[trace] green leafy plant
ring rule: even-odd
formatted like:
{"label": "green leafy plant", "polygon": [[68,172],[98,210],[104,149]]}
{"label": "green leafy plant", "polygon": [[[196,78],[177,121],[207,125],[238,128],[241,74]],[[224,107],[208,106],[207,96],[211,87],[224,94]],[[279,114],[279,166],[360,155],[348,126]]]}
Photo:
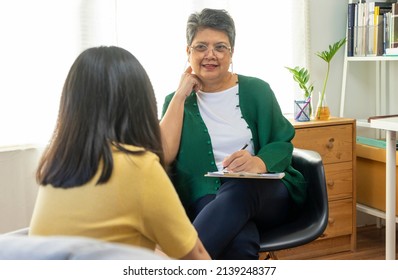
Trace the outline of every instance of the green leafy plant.
{"label": "green leafy plant", "polygon": [[308,70],[304,67],[295,66],[297,67],[293,68],[285,67],[287,69],[292,73],[294,81],[298,83],[299,87],[303,90],[305,99],[307,100],[311,97],[314,87],[312,82],[310,85],[310,74]]}
{"label": "green leafy plant", "polygon": [[330,63],[334,56],[339,50],[346,42],[346,38],[344,38],[340,40],[331,45],[329,45],[328,50],[320,52],[318,52],[315,54],[327,63],[327,70],[323,85],[323,86],[320,97],[320,103],[321,105],[325,97],[326,86],[328,81],[330,68]]}

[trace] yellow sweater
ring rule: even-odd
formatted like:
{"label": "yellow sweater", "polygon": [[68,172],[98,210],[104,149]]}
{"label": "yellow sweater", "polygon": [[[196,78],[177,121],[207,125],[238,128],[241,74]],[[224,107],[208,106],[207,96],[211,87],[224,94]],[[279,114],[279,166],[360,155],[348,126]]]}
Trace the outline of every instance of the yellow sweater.
{"label": "yellow sweater", "polygon": [[[99,171],[94,178],[83,186],[66,189],[58,188],[49,185],[40,187],[30,226],[30,235],[66,235],[90,237],[99,239],[153,249],[157,243],[168,256],[175,258],[179,258],[192,251],[197,239],[197,233],[186,215],[185,211],[173,186],[155,154],[148,152],[142,155],[128,155],[113,148],[114,168],[109,181],[102,185],[95,185],[99,177]],[[125,146],[131,150],[143,149],[131,146]]]}

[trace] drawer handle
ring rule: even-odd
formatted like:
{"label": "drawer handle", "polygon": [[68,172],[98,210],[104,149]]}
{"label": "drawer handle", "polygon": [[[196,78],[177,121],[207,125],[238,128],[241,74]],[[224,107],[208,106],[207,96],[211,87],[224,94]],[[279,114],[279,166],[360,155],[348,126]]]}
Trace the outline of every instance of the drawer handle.
{"label": "drawer handle", "polygon": [[328,187],[332,188],[334,185],[334,180],[328,180],[327,183]]}
{"label": "drawer handle", "polygon": [[328,149],[332,149],[333,148],[335,139],[334,138],[330,138],[327,145],[326,145]]}
{"label": "drawer handle", "polygon": [[329,225],[333,225],[335,223],[335,219],[333,218],[328,218],[328,221]]}

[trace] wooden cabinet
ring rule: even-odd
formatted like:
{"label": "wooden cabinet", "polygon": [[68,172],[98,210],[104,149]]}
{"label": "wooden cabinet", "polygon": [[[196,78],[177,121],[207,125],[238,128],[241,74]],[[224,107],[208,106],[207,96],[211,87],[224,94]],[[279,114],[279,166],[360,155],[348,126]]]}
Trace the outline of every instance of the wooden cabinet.
{"label": "wooden cabinet", "polygon": [[355,133],[356,129],[355,124],[355,120],[346,118],[337,118],[333,117],[327,121],[292,122],[296,130],[296,134],[292,142],[295,147],[317,151],[321,156],[323,161],[326,177],[329,205],[329,223],[323,235],[316,240],[306,245],[286,250],[282,250],[275,253],[279,259],[307,259],[349,250],[355,250],[356,246],[356,202],[355,179]]}

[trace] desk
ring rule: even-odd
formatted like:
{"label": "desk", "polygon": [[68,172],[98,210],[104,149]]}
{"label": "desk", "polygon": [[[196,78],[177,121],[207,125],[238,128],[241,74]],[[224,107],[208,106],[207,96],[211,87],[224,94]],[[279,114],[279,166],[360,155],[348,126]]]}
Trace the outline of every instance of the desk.
{"label": "desk", "polygon": [[369,127],[386,130],[386,246],[386,260],[394,260],[396,257],[396,226],[395,222],[396,204],[396,141],[396,133],[398,130],[398,117],[392,117],[388,118],[372,119]]}

